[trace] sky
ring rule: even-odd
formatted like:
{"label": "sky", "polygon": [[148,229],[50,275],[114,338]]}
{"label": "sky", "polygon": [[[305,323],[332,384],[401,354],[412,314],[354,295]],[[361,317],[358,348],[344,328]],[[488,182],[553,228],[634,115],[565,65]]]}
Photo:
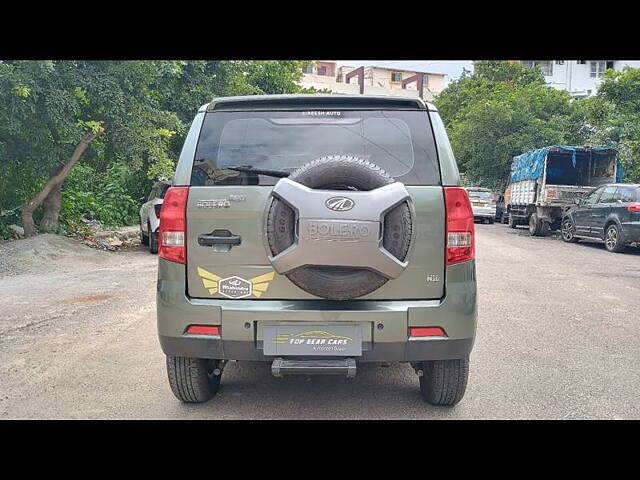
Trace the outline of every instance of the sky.
{"label": "sky", "polygon": [[368,66],[374,65],[377,66],[437,73],[443,73],[448,75],[447,81],[455,80],[462,74],[463,68],[473,71],[473,62],[470,60],[418,60],[408,61],[404,60],[400,61],[364,60],[340,60],[337,64],[358,67],[363,65]]}

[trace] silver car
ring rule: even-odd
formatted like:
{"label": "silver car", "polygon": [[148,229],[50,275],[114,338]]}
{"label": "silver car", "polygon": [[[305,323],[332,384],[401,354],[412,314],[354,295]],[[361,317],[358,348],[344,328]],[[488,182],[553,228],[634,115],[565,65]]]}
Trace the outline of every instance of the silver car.
{"label": "silver car", "polygon": [[472,207],[474,218],[476,220],[488,221],[489,224],[493,224],[495,219],[496,211],[496,195],[494,194],[488,189],[476,187],[468,187],[467,190]]}
{"label": "silver car", "polygon": [[155,183],[152,188],[148,197],[143,197],[139,200],[143,203],[140,210],[140,239],[142,244],[149,246],[150,253],[154,254],[158,253],[158,237],[160,225],[160,212],[165,194],[171,184],[171,182],[161,181]]}

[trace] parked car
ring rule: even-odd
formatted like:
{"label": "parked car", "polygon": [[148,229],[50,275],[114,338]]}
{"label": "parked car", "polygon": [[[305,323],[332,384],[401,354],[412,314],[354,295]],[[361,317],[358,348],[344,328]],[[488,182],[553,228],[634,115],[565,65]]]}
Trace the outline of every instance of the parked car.
{"label": "parked car", "polygon": [[472,207],[474,219],[493,224],[496,216],[496,197],[490,189],[475,187],[467,187],[466,190],[467,190]]}
{"label": "parked car", "polygon": [[165,195],[167,190],[170,186],[170,182],[161,181],[154,184],[150,192],[148,197],[142,197],[140,200],[142,204],[139,214],[140,218],[140,234],[141,244],[149,246],[150,253],[154,254],[158,253],[158,246],[160,222],[160,213]]}
{"label": "parked car", "polygon": [[569,209],[563,217],[561,233],[564,241],[574,243],[582,239],[595,239],[604,241],[606,249],[611,252],[622,252],[628,244],[640,242],[640,184],[607,184],[596,189],[584,198],[578,201],[577,205]]}
{"label": "parked car", "polygon": [[477,311],[473,214],[467,193],[462,186],[444,126],[435,107],[419,98],[355,95],[269,95],[218,98],[200,108],[186,137],[172,186],[167,192],[161,213],[157,300],[157,322],[160,344],[165,354],[169,383],[175,396],[183,402],[205,402],[217,392],[227,360],[270,362],[273,376],[323,374],[353,376],[362,362],[405,362],[414,366],[425,401],[438,405],[453,405],[461,400],[467,384],[469,357],[474,341]]}

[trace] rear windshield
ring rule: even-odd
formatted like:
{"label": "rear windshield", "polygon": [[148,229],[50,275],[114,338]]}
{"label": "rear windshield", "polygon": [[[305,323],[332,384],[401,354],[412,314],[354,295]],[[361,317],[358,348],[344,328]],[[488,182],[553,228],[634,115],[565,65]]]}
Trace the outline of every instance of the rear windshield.
{"label": "rear windshield", "polygon": [[391,176],[408,185],[440,185],[440,176],[432,132],[427,111],[371,110],[365,111],[343,110],[336,111],[220,112],[207,113],[201,130],[192,171],[191,186],[226,184],[272,185],[279,181],[277,177],[230,170],[229,167],[252,167],[256,169],[290,172],[306,163],[323,156],[334,155],[351,155],[368,160],[384,169]]}
{"label": "rear windshield", "polygon": [[478,191],[468,190],[468,194],[470,199],[480,200],[485,201],[491,201],[495,200],[495,196],[493,193],[484,191]]}

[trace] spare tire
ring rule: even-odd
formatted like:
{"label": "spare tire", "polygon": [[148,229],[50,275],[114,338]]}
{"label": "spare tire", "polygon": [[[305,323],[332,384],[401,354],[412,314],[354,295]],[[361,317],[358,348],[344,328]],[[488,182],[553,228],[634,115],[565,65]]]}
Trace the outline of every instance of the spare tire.
{"label": "spare tire", "polygon": [[[289,179],[313,189],[336,190],[355,190],[366,191],[376,189],[396,181],[377,165],[357,157],[344,155],[333,155],[319,158],[304,165],[290,174]],[[307,265],[286,273],[287,278],[304,291],[323,298],[334,300],[343,300],[360,297],[376,290],[387,282],[388,278],[376,272],[361,268],[333,266],[319,266]],[[408,203],[402,202],[387,213],[384,218],[383,247],[401,261],[405,260],[410,246],[412,235],[412,216]],[[296,219],[294,210],[280,199],[272,197],[267,216],[267,239],[272,256],[279,254],[295,242]]]}

